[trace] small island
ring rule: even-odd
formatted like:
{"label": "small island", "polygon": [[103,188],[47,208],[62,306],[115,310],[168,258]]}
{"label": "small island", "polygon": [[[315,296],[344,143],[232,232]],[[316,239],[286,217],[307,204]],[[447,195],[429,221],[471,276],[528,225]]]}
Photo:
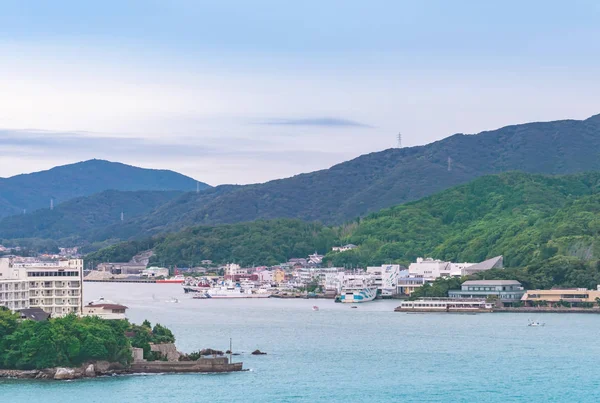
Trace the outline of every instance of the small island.
{"label": "small island", "polygon": [[80,317],[73,315],[40,321],[22,320],[20,316],[9,311],[0,309],[0,377],[48,379],[71,379],[119,374],[147,373],[224,372],[242,371],[242,363],[230,363],[228,357],[216,355],[215,350],[203,350],[189,354],[182,354],[176,350],[174,335],[169,329],[159,324],[153,326],[146,320],[140,325],[132,324],[127,320],[108,320],[95,317]]}

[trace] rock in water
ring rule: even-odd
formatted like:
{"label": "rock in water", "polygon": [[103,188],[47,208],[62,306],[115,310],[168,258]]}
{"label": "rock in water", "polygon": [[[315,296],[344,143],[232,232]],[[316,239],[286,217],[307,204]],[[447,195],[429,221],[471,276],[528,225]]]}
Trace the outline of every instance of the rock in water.
{"label": "rock in water", "polygon": [[74,379],[75,377],[75,372],[73,369],[67,368],[57,368],[54,377],[55,380],[59,380]]}
{"label": "rock in water", "polygon": [[262,352],[261,351],[257,349],[257,350],[254,351],[250,354],[255,355],[265,355],[268,353]]}
{"label": "rock in water", "polygon": [[93,364],[89,364],[85,370],[85,376],[88,377],[94,377],[96,376],[95,369]]}

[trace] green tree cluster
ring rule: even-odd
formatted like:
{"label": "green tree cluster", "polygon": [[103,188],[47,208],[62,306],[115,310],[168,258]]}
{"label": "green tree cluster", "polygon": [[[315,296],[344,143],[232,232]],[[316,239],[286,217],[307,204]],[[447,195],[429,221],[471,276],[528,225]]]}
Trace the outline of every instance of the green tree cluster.
{"label": "green tree cluster", "polygon": [[39,369],[59,366],[70,367],[78,366],[85,362],[95,360],[103,360],[125,364],[129,363],[131,359],[131,352],[129,339],[124,335],[130,324],[126,321],[114,320],[109,321],[100,319],[96,317],[86,317],[80,318],[74,315],[39,322],[27,320],[20,321],[17,315],[5,310],[0,310],[0,367],[11,369]]}

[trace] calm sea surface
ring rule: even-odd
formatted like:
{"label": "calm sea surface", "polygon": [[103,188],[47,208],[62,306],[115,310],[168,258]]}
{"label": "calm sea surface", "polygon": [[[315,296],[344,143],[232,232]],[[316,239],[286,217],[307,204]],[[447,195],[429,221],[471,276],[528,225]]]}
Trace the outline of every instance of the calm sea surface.
{"label": "calm sea surface", "polygon": [[[475,315],[394,313],[395,301],[376,301],[360,305],[357,309],[328,300],[194,300],[177,285],[164,284],[117,284],[85,283],[84,301],[103,296],[129,306],[128,317],[139,324],[144,318],[166,325],[174,331],[179,349],[186,352],[208,347],[226,350],[231,336],[235,352],[243,353],[233,359],[243,361],[248,372],[229,374],[150,375],[112,377],[62,382],[0,380],[0,402],[145,402],[283,402],[392,401],[415,402],[600,402],[600,342],[600,316],[580,314],[565,315],[547,314],[532,318],[545,322],[546,327],[534,328],[525,326],[529,317],[524,314],[479,314]],[[257,348],[267,352],[267,356],[252,356],[248,353]],[[165,302],[172,296],[179,297],[179,304]],[[310,308],[316,304],[321,311],[315,312]]]}

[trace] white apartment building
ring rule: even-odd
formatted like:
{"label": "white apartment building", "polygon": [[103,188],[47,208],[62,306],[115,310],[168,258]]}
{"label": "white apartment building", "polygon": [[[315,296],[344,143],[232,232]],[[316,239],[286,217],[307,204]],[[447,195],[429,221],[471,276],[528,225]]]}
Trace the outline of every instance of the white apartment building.
{"label": "white apartment building", "polygon": [[29,283],[27,280],[26,272],[13,267],[11,258],[0,258],[0,306],[4,306],[13,311],[21,309],[25,309],[29,308]]}
{"label": "white apartment building", "polygon": [[330,267],[332,268],[302,268],[297,271],[297,278],[301,283],[306,284],[316,281],[321,285],[325,285],[326,281],[326,276],[329,274],[335,274],[344,270],[340,268]]}
{"label": "white apartment building", "polygon": [[224,268],[225,275],[230,276],[243,275],[248,274],[248,270],[244,268],[241,268],[241,266],[237,264],[231,263],[227,264]]}
{"label": "white apartment building", "polygon": [[397,293],[398,281],[401,272],[400,265],[381,265],[383,266],[371,267],[367,267],[367,274],[369,274],[373,277],[374,283],[378,289],[378,293],[383,297],[390,297]]}
{"label": "white apartment building", "polygon": [[[3,291],[5,302],[0,300],[0,304],[7,306],[13,310],[39,307],[53,316],[63,316],[70,313],[81,314],[82,310],[82,285],[83,259],[62,260],[50,262],[16,263],[10,258],[0,258],[0,270],[1,274],[0,284],[3,290],[11,290],[12,296],[7,292]],[[27,293],[27,302],[23,298],[23,292]]]}

